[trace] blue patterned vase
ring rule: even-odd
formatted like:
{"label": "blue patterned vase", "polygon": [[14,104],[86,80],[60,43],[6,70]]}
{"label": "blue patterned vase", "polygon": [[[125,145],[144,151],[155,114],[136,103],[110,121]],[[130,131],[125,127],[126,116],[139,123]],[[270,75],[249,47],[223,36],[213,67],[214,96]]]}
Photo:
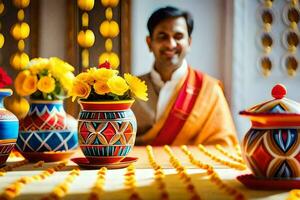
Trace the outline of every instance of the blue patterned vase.
{"label": "blue patterned vase", "polygon": [[4,108],[3,103],[3,98],[7,97],[12,95],[12,90],[8,89],[0,89],[0,166],[1,166],[5,164],[8,157],[13,148],[14,148],[18,134],[19,124],[19,122],[16,116],[12,113]]}
{"label": "blue patterned vase", "polygon": [[31,101],[30,109],[26,117],[20,121],[20,130],[16,146],[22,155],[31,161],[42,160],[49,162],[52,161],[57,161],[65,159],[71,156],[74,152],[78,145],[78,140],[77,131],[68,126],[66,114],[64,110],[62,101]]}
{"label": "blue patterned vase", "polygon": [[114,163],[122,160],[133,148],[136,136],[137,125],[135,116],[130,108],[134,100],[126,100],[128,101],[95,102],[79,101],[82,110],[80,111],[78,120],[79,140],[80,147],[83,153],[90,162]]}

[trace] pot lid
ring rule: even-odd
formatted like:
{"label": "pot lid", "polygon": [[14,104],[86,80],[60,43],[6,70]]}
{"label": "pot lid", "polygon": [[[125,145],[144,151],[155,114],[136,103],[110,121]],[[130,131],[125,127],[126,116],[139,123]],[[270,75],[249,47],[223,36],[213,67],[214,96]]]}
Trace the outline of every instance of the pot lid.
{"label": "pot lid", "polygon": [[284,97],[287,93],[285,86],[281,84],[276,84],[273,88],[271,93],[274,99],[254,106],[244,111],[240,112],[240,114],[249,115],[265,114],[268,115],[272,114],[293,115],[300,115],[300,104],[297,102]]}

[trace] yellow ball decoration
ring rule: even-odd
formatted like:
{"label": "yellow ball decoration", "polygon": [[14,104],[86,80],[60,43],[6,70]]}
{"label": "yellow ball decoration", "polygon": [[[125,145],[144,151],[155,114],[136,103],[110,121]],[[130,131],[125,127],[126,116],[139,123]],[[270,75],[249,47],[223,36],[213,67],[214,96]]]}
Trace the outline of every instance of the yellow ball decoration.
{"label": "yellow ball decoration", "polygon": [[80,9],[85,11],[89,11],[93,9],[94,5],[94,0],[77,0],[77,3]]}
{"label": "yellow ball decoration", "polygon": [[98,64],[101,64],[105,62],[105,61],[109,61],[109,53],[103,52],[105,53],[100,54],[98,62]]}
{"label": "yellow ball decoration", "polygon": [[0,3],[0,13],[1,15],[4,11],[5,7],[3,3]]}
{"label": "yellow ball decoration", "polygon": [[3,35],[3,34],[0,33],[0,48],[2,48],[4,44],[5,40],[5,39]]}
{"label": "yellow ball decoration", "polygon": [[21,70],[25,68],[29,62],[29,57],[26,53],[22,52],[18,52],[14,54],[13,54],[11,58],[10,59],[10,64],[13,68],[17,70]]}
{"label": "yellow ball decoration", "polygon": [[95,41],[95,37],[94,33],[90,30],[89,29],[87,30],[81,30],[78,35],[77,37],[77,41],[80,46],[85,48],[89,48],[89,47],[93,46],[93,45]]}
{"label": "yellow ball decoration", "polygon": [[116,7],[118,5],[119,1],[120,0],[101,0],[102,5],[105,7]]}
{"label": "yellow ball decoration", "polygon": [[21,8],[25,8],[30,4],[30,0],[13,0],[13,3],[16,7]]}
{"label": "yellow ball decoration", "polygon": [[84,12],[82,15],[82,25],[83,27],[87,27],[89,23],[89,17],[88,13]]}
{"label": "yellow ball decoration", "polygon": [[113,12],[111,7],[110,7],[106,9],[105,12],[105,16],[107,20],[111,20],[113,16]]}
{"label": "yellow ball decoration", "polygon": [[24,51],[25,45],[25,44],[24,40],[19,40],[18,43],[18,48],[20,51]]}
{"label": "yellow ball decoration", "polygon": [[111,66],[113,69],[117,69],[120,63],[118,55],[112,52],[110,53],[105,53],[107,52],[103,53],[99,56],[99,58],[98,63],[100,64],[106,62],[104,61],[108,61],[111,65]]}
{"label": "yellow ball decoration", "polygon": [[15,114],[18,118],[19,119],[23,119],[27,114],[29,110],[29,106],[30,107],[28,102],[25,98],[17,96],[12,96],[5,98],[4,101],[5,108],[9,110]]}
{"label": "yellow ball decoration", "polygon": [[117,22],[113,21],[110,21],[106,20],[102,22],[99,28],[99,30],[100,34],[104,37],[109,37],[113,38],[117,36],[119,33],[119,26]]}
{"label": "yellow ball decoration", "polygon": [[109,61],[113,69],[117,69],[119,67],[120,63],[120,61],[118,55],[114,53],[110,53],[110,57]]}
{"label": "yellow ball decoration", "polygon": [[118,36],[119,32],[119,26],[117,22],[113,21],[111,21],[110,24],[110,37],[113,38],[117,36]]}
{"label": "yellow ball decoration", "polygon": [[30,32],[30,28],[28,24],[24,22],[20,23],[18,23],[12,26],[11,30],[11,34],[14,38],[14,39],[18,40],[25,39],[29,36]]}
{"label": "yellow ball decoration", "polygon": [[106,20],[102,22],[99,28],[99,30],[100,34],[104,37],[109,37],[110,28],[110,24],[109,21]]}
{"label": "yellow ball decoration", "polygon": [[19,21],[23,21],[25,16],[24,10],[22,9],[20,9],[17,14],[17,17]]}
{"label": "yellow ball decoration", "polygon": [[105,42],[105,47],[106,51],[110,52],[112,50],[113,44],[111,39],[107,39]]}

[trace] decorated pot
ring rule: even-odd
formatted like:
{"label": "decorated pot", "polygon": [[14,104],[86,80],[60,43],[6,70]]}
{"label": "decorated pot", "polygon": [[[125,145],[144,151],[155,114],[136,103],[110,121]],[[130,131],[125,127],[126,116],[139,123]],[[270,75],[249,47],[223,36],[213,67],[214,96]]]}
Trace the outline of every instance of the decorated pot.
{"label": "decorated pot", "polygon": [[0,166],[4,165],[5,164],[8,157],[13,148],[14,148],[18,134],[19,124],[19,122],[16,116],[12,113],[4,108],[3,103],[3,99],[7,96],[11,96],[12,94],[12,90],[8,89],[0,89]]}
{"label": "decorated pot", "polygon": [[243,156],[248,166],[255,176],[267,178],[293,178],[300,177],[300,104],[292,100],[285,98],[286,90],[284,86],[278,83],[272,90],[272,95],[274,99],[255,106],[247,110],[240,112],[241,115],[249,117],[252,123],[252,127],[251,128],[244,137],[242,146],[243,150]]}
{"label": "decorated pot", "polygon": [[95,102],[91,102],[80,100],[79,101],[81,108],[78,121],[79,142],[81,150],[87,159],[92,163],[98,162],[105,163],[113,163],[121,161],[133,148],[136,136],[137,125],[135,116],[130,108],[134,101],[135,100],[111,101],[107,102],[103,101]]}
{"label": "decorated pot", "polygon": [[24,119],[20,120],[20,129],[19,134],[16,145],[21,154],[30,161],[43,160],[47,162],[57,161],[69,158],[75,151],[78,146],[78,140],[77,131],[70,127],[67,123],[67,118],[64,109],[62,101],[31,101],[30,107],[29,111],[27,115]]}

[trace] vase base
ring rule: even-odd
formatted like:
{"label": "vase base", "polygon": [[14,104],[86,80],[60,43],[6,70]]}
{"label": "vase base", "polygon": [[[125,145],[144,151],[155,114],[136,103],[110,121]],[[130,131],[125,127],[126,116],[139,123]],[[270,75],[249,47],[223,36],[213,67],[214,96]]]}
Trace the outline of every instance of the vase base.
{"label": "vase base", "polygon": [[83,157],[75,157],[77,158],[72,158],[71,161],[72,161],[82,168],[89,169],[98,169],[102,167],[106,167],[108,169],[119,169],[128,167],[130,164],[134,163],[139,159],[136,157],[125,157],[124,159],[117,163],[90,163],[90,162],[87,158]]}
{"label": "vase base", "polygon": [[65,160],[71,157],[77,150],[68,150],[70,151],[58,152],[21,152],[22,156],[24,157],[31,162],[43,161],[46,162],[55,162]]}

